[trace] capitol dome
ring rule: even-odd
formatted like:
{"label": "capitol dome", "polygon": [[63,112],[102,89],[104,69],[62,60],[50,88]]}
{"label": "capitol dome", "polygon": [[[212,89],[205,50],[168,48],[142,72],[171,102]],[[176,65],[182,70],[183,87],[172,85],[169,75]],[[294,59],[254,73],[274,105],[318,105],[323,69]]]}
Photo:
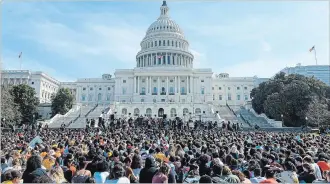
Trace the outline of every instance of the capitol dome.
{"label": "capitol dome", "polygon": [[144,38],[141,42],[141,50],[136,57],[137,67],[162,67],[169,66],[184,67],[193,68],[193,56],[189,50],[189,43],[185,38],[182,30],[177,23],[170,18],[168,14],[169,10],[165,0],[160,8],[161,13],[158,19],[153,23],[149,27]]}

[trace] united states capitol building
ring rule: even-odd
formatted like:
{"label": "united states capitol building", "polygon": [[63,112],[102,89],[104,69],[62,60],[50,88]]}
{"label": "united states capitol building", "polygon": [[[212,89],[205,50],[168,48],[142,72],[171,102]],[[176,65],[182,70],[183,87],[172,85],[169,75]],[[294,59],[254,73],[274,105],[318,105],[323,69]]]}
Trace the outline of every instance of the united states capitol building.
{"label": "united states capitol building", "polygon": [[117,69],[113,76],[109,74],[104,74],[99,78],[86,78],[78,79],[74,82],[60,82],[44,73],[25,70],[4,70],[1,77],[3,85],[28,84],[35,89],[41,104],[46,104],[51,102],[51,95],[55,93],[60,87],[69,88],[75,97],[76,108],[80,108],[80,113],[90,112],[92,108],[96,117],[106,109],[121,116],[139,116],[141,115],[162,117],[165,113],[170,119],[176,116],[182,117],[188,114],[194,118],[204,113],[205,117],[212,116],[217,112],[222,112],[221,108],[228,105],[240,107],[250,100],[250,91],[261,82],[268,79],[262,79],[255,77],[230,77],[228,73],[214,74],[211,68],[194,68],[194,56],[189,49],[189,43],[179,25],[169,17],[169,8],[164,0],[160,8],[160,15],[156,21],[151,24],[140,44],[141,49],[136,55],[136,67],[132,69]]}

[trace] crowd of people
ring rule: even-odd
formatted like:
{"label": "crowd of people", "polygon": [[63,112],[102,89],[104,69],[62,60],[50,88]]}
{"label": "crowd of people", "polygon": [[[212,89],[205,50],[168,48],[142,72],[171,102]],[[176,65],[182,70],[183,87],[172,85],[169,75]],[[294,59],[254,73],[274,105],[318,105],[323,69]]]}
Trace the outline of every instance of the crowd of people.
{"label": "crowd of people", "polygon": [[40,127],[21,129],[10,131],[2,131],[1,140],[1,182],[9,184],[24,183],[314,183],[330,183],[330,168],[329,161],[330,145],[329,136],[304,133],[277,133],[257,131],[242,131],[226,127],[216,129],[214,125],[195,124],[193,129],[178,122],[160,121],[153,118],[148,119],[126,120],[115,120],[106,125],[100,124],[99,128],[91,128],[90,123],[86,128],[76,129],[70,129],[63,126],[59,129],[51,129],[47,127]]}

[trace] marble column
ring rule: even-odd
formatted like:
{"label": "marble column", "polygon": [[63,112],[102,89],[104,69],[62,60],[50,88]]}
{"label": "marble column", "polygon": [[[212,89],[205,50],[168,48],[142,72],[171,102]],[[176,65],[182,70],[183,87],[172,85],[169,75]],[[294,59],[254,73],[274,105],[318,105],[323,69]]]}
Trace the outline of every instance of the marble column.
{"label": "marble column", "polygon": [[148,79],[149,77],[147,75],[146,80],[146,86],[145,93],[148,94],[149,92],[149,83],[148,85],[149,81]]}
{"label": "marble column", "polygon": [[178,93],[181,94],[180,83],[181,83],[180,76],[178,76]]}
{"label": "marble column", "polygon": [[168,76],[166,81],[167,83],[166,92],[168,93],[166,93],[168,96],[169,91],[168,87],[169,89],[169,78]]}
{"label": "marble column", "polygon": [[158,87],[157,88],[157,95],[160,95],[160,77],[158,77],[157,82]]}
{"label": "marble column", "polygon": [[189,91],[188,88],[189,90],[189,84],[188,79],[189,77],[187,75],[186,80],[186,86],[187,84],[186,89],[186,93],[190,92]]}
{"label": "marble column", "polygon": [[137,84],[138,82],[137,86],[138,88],[137,89],[137,93],[140,94],[140,78],[141,77],[137,76]]}
{"label": "marble column", "polygon": [[134,77],[133,80],[133,93],[136,93],[136,77]]}

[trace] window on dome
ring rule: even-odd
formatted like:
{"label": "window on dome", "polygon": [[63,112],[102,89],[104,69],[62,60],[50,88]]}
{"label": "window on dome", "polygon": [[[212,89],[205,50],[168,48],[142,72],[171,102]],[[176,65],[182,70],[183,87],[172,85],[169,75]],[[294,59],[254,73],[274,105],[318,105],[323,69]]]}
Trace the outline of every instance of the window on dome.
{"label": "window on dome", "polygon": [[174,41],[172,41],[172,46],[174,46]]}
{"label": "window on dome", "polygon": [[164,39],[163,42],[163,46],[166,46],[166,43]]}
{"label": "window on dome", "polygon": [[166,59],[168,59],[167,63],[170,64],[171,64],[170,58],[172,57],[168,56],[168,58]]}
{"label": "window on dome", "polygon": [[155,46],[157,46],[157,41],[155,41]]}
{"label": "window on dome", "polygon": [[156,65],[156,56],[154,56],[154,65]]}
{"label": "window on dome", "polygon": [[170,46],[170,41],[168,39],[167,46]]}
{"label": "window on dome", "polygon": [[179,48],[181,48],[181,42],[179,42]]}
{"label": "window on dome", "polygon": [[161,46],[161,41],[159,39],[159,46]]}
{"label": "window on dome", "polygon": [[163,28],[165,29],[165,25]]}
{"label": "window on dome", "polygon": [[153,47],[153,42],[151,42],[151,47]]}
{"label": "window on dome", "polygon": [[173,65],[175,65],[174,59],[174,55],[172,58]]}
{"label": "window on dome", "polygon": [[157,29],[159,29],[158,26]]}
{"label": "window on dome", "polygon": [[150,46],[150,42],[148,42],[148,49]]}
{"label": "window on dome", "polygon": [[159,57],[158,60],[158,65],[161,65],[161,57]]}
{"label": "window on dome", "polygon": [[178,47],[178,42],[176,42],[176,47]]}

